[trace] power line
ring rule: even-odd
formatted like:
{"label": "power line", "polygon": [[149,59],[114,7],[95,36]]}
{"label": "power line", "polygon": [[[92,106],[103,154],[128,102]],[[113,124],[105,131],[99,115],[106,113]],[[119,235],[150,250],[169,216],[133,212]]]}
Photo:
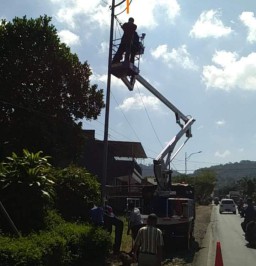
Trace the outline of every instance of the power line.
{"label": "power line", "polygon": [[140,97],[145,111],[149,121],[156,137],[162,148],[163,148],[163,146],[160,140],[154,127],[151,119],[150,118],[145,105],[142,98],[141,93],[139,89],[138,84],[137,87],[136,85],[137,89],[139,92]]}
{"label": "power line", "polygon": [[[137,134],[135,130],[130,123],[122,110],[121,111],[121,112],[123,115],[126,121],[131,128],[132,130],[139,142],[141,142],[140,139]],[[113,97],[117,104],[118,106],[119,104],[114,96],[112,92],[111,93],[112,97]]]}

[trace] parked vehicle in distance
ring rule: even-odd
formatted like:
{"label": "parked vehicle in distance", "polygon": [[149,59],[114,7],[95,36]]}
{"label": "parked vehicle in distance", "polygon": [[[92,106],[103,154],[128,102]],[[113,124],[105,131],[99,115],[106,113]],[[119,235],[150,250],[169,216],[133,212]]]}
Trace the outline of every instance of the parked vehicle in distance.
{"label": "parked vehicle in distance", "polygon": [[233,199],[222,199],[219,206],[219,213],[222,214],[224,212],[233,212],[231,213],[236,214],[236,205]]}
{"label": "parked vehicle in distance", "polygon": [[234,201],[237,205],[239,203],[239,199],[241,198],[240,192],[238,191],[229,191],[229,198],[234,200]]}

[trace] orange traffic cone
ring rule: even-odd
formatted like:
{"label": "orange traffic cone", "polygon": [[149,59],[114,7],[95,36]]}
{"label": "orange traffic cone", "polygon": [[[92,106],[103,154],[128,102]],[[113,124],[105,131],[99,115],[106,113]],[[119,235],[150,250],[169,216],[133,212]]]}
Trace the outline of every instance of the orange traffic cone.
{"label": "orange traffic cone", "polygon": [[222,257],[221,248],[220,242],[217,242],[216,250],[215,265],[216,266],[223,266],[223,261]]}

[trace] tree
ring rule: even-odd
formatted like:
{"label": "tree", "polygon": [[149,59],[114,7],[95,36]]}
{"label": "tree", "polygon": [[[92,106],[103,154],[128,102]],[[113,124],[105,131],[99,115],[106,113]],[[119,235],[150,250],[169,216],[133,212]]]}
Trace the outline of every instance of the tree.
{"label": "tree", "polygon": [[216,177],[214,172],[209,170],[202,170],[194,177],[195,183],[195,192],[196,196],[200,203],[206,203],[211,196],[211,195],[213,192],[215,185],[216,181]]}
{"label": "tree", "polygon": [[55,163],[61,163],[65,165],[76,158],[79,154],[79,149],[83,140],[81,123],[76,123],[82,119],[97,119],[104,105],[103,98],[103,90],[99,90],[96,85],[90,85],[89,77],[92,73],[87,62],[81,63],[76,54],[72,54],[67,46],[61,43],[54,26],[50,24],[51,18],[44,16],[36,19],[14,18],[12,22],[1,21],[0,26],[0,119],[1,126],[0,141],[1,158],[3,158],[12,151],[20,152],[24,148],[34,151],[42,150],[53,157]]}
{"label": "tree", "polygon": [[18,156],[14,152],[11,157],[7,157],[0,165],[0,199],[13,221],[17,228],[23,232],[26,233],[43,228],[44,224],[44,218],[48,207],[53,206],[55,193],[54,190],[54,182],[50,174],[51,165],[48,162],[49,156],[42,156],[42,152],[32,153],[26,150],[23,150],[23,156]]}
{"label": "tree", "polygon": [[88,220],[89,211],[91,203],[100,204],[100,183],[98,182],[96,177],[91,174],[83,168],[72,166],[62,169],[53,169],[53,174],[56,179],[55,187],[56,193],[56,207],[60,212],[65,219],[71,221],[84,220],[82,221]]}
{"label": "tree", "polygon": [[237,183],[244,196],[249,197],[255,196],[254,195],[256,191],[255,192],[256,184],[256,179],[254,178],[243,177],[243,178],[237,181]]}

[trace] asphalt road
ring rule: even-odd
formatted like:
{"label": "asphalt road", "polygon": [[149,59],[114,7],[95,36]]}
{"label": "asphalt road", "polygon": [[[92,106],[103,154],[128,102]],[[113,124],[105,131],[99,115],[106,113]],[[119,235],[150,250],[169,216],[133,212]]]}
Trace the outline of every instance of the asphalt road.
{"label": "asphalt road", "polygon": [[251,248],[247,246],[247,243],[244,238],[244,234],[240,225],[243,220],[238,214],[235,215],[230,213],[224,214],[219,214],[219,206],[213,206],[211,220],[204,240],[197,260],[194,265],[199,266],[214,266],[215,264],[217,242],[221,242],[220,243],[222,258],[224,266],[256,266],[256,249]]}

